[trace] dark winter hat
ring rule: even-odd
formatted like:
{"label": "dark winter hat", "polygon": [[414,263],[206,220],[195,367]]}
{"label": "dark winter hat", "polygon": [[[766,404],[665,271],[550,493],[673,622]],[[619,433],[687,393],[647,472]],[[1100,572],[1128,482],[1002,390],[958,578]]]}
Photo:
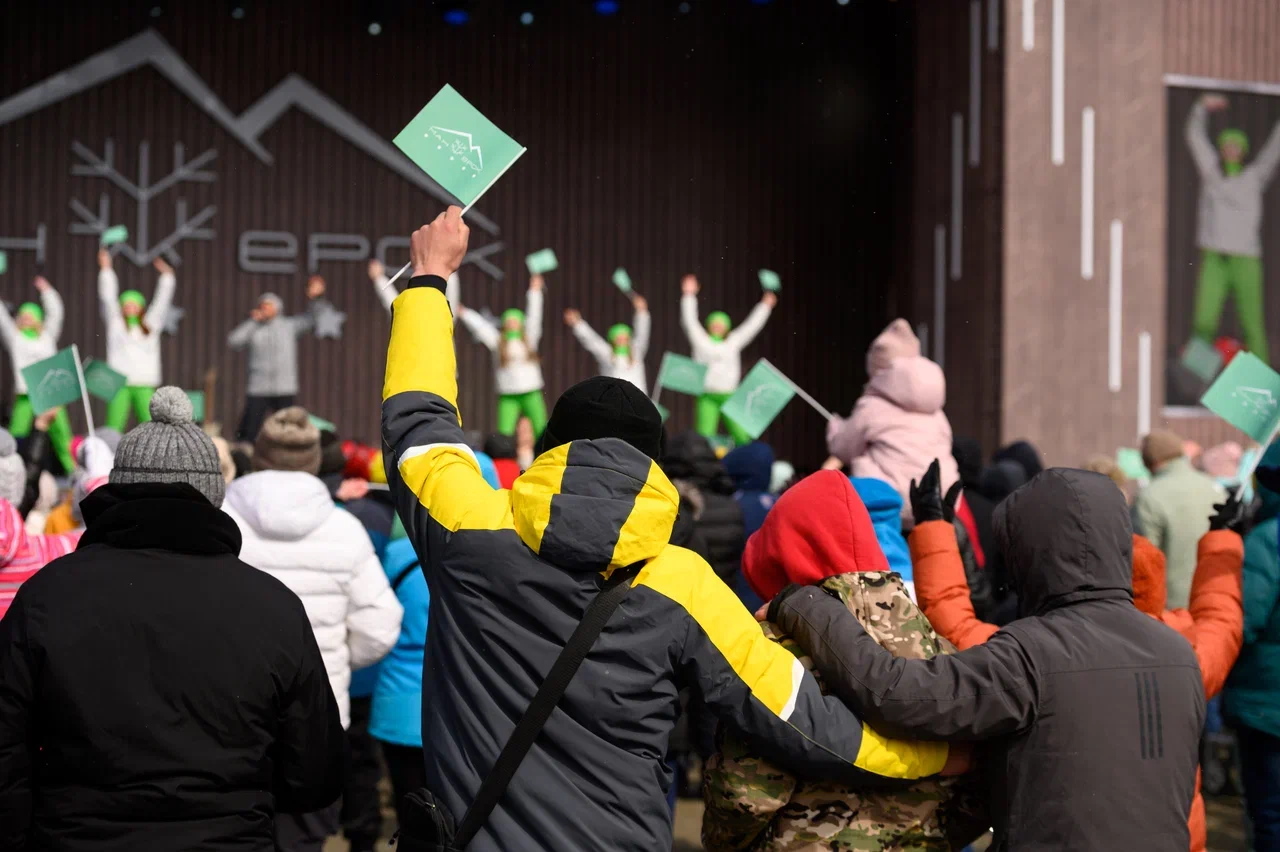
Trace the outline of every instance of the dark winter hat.
{"label": "dark winter hat", "polygon": [[598,376],[571,386],[557,401],[538,445],[539,453],[575,440],[588,440],[613,437],[623,440],[653,459],[661,458],[664,447],[664,432],[661,417],[650,399],[631,382],[610,377]]}
{"label": "dark winter hat", "polygon": [[109,476],[111,484],[156,483],[186,483],[191,485],[217,507],[222,505],[225,492],[225,484],[217,451],[212,441],[194,421],[192,404],[184,391],[171,385],[156,390],[150,402],[151,421],[137,426],[121,439],[115,453],[115,462]]}
{"label": "dark winter hat", "polygon": [[300,406],[294,406],[276,412],[265,421],[255,441],[253,461],[255,470],[296,471],[317,475],[321,465],[320,431],[310,420],[308,412]]}

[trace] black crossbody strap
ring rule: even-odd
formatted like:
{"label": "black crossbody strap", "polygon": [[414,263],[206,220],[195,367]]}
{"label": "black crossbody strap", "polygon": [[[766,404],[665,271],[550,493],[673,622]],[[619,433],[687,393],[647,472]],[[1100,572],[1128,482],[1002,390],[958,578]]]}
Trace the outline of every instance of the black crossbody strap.
{"label": "black crossbody strap", "polygon": [[463,850],[487,820],[497,804],[597,638],[613,613],[631,588],[631,583],[643,565],[639,563],[614,571],[590,605],[519,721],[458,827],[454,843],[454,849]]}
{"label": "black crossbody strap", "polygon": [[404,581],[416,570],[420,568],[421,562],[415,559],[397,574],[390,584],[393,591],[397,591]]}

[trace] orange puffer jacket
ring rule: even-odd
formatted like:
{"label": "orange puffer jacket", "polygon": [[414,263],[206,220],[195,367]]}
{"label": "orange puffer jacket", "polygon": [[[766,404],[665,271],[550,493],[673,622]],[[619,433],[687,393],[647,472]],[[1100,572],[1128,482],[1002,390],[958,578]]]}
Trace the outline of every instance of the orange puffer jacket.
{"label": "orange puffer jacket", "polygon": [[[1200,666],[1207,699],[1219,693],[1240,651],[1243,639],[1242,581],[1243,543],[1239,534],[1224,530],[1207,532],[1199,541],[1197,562],[1188,609],[1166,610],[1165,559],[1163,553],[1144,537],[1134,534],[1133,577],[1134,605],[1169,626],[1190,641]],[[979,620],[972,606],[953,526],[943,520],[916,525],[909,538],[916,594],[920,607],[937,632],[962,650],[982,643],[999,630],[998,626]],[[1191,835],[1191,852],[1204,852],[1206,845],[1205,813],[1198,774],[1188,823]]]}

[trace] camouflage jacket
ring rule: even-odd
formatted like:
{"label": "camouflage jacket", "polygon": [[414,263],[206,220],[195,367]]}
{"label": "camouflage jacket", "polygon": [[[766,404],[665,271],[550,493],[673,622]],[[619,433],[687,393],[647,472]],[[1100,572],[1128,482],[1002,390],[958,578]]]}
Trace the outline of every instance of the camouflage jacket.
{"label": "camouflage jacket", "polygon": [[[835,784],[800,780],[750,752],[739,740],[721,735],[719,752],[707,762],[704,781],[705,811],[702,830],[703,845],[708,852],[743,850],[778,852],[846,852],[876,850],[944,850],[965,846],[989,825],[970,779],[930,779],[893,792],[848,789]],[[898,573],[868,572],[841,575],[824,580],[823,587],[837,594],[873,638],[896,656],[923,659],[956,649],[936,632],[908,594]],[[822,683],[802,648],[771,624],[763,625],[766,636],[788,647]]]}

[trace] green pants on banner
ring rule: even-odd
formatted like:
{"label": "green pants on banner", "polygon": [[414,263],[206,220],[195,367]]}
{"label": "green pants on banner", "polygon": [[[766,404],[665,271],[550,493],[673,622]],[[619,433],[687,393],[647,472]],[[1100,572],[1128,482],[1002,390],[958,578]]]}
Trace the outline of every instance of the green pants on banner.
{"label": "green pants on banner", "polygon": [[[721,418],[721,408],[733,393],[708,393],[697,396],[695,410],[695,428],[698,433],[709,439],[713,438],[717,435]],[[725,425],[735,444],[740,446],[751,442],[751,436],[726,417]]]}
{"label": "green pants on banner", "polygon": [[1202,256],[1193,315],[1193,330],[1195,337],[1212,344],[1219,330],[1223,309],[1228,295],[1234,295],[1237,318],[1243,331],[1245,348],[1266,363],[1270,363],[1267,337],[1264,318],[1263,287],[1264,278],[1261,258],[1226,254],[1205,249]]}
{"label": "green pants on banner", "polygon": [[128,423],[130,407],[132,408],[138,423],[142,423],[151,421],[149,409],[150,401],[155,392],[154,388],[142,386],[127,386],[120,389],[108,404],[105,420],[105,426],[124,434]]}
{"label": "green pants on banner", "polygon": [[[49,436],[51,445],[66,473],[70,474],[74,470],[75,464],[70,452],[70,444],[73,434],[68,415],[64,408],[59,408],[49,428]],[[16,438],[23,438],[29,435],[33,427],[35,414],[27,394],[20,394],[15,399],[11,416],[9,431]]]}
{"label": "green pants on banner", "polygon": [[547,415],[542,391],[538,390],[519,394],[500,394],[498,400],[496,429],[498,433],[509,436],[514,435],[517,422],[522,414],[530,419],[535,436],[541,436],[547,422]]}

